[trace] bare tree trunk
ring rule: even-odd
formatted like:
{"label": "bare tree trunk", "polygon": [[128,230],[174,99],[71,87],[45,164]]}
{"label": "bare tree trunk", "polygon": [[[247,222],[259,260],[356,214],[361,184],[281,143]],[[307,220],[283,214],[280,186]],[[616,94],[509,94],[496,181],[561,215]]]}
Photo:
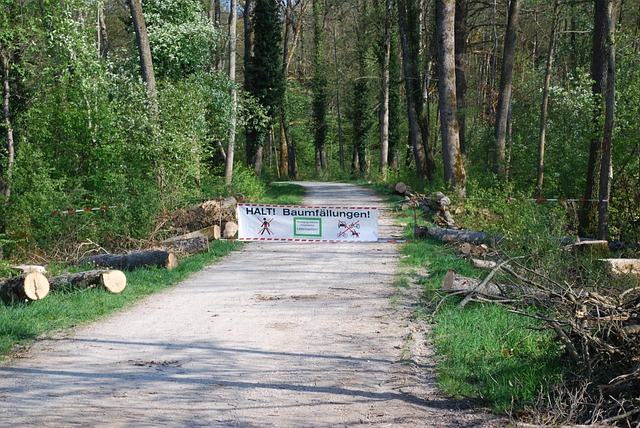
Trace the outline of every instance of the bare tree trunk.
{"label": "bare tree trunk", "polygon": [[236,61],[236,40],[237,12],[237,0],[231,0],[230,4],[229,27],[229,63],[228,72],[231,85],[231,91],[232,111],[230,119],[229,137],[226,160],[225,161],[225,182],[227,185],[231,184],[233,176],[234,155],[235,149],[236,123],[237,97],[237,93],[235,85]]}
{"label": "bare tree trunk", "polygon": [[551,32],[549,40],[549,49],[547,55],[546,67],[541,109],[538,154],[538,159],[537,180],[536,184],[535,197],[540,197],[542,193],[544,180],[545,150],[548,104],[552,70],[553,60],[558,19],[558,10],[559,4],[558,0],[554,0],[553,7],[553,18]]}
{"label": "bare tree trunk", "polygon": [[142,76],[143,80],[146,84],[148,100],[151,107],[152,118],[157,119],[158,113],[157,91],[156,88],[155,76],[146,25],[141,4],[141,0],[128,0],[129,5],[136,37],[139,54]]}
{"label": "bare tree trunk", "polygon": [[608,222],[610,201],[611,183],[613,179],[613,167],[611,154],[615,107],[615,79],[616,75],[615,52],[615,39],[612,13],[613,5],[613,0],[606,0],[605,30],[606,44],[605,46],[608,57],[607,70],[607,86],[605,96],[605,120],[603,141],[602,148],[599,193],[598,226],[598,239],[608,240]]}
{"label": "bare tree trunk", "polygon": [[6,175],[7,179],[3,185],[2,181],[2,177],[0,177],[0,188],[6,197],[10,197],[11,191],[12,166],[15,160],[15,146],[12,123],[10,113],[10,86],[9,82],[10,72],[10,59],[7,53],[3,52],[0,52],[0,57],[2,68],[3,96],[3,122],[6,130],[7,146],[7,171]]}
{"label": "bare tree trunk", "polygon": [[406,0],[398,0],[398,9],[399,13],[398,17],[403,63],[404,76],[406,91],[407,108],[409,123],[409,134],[410,146],[412,149],[414,158],[416,162],[416,170],[417,174],[420,179],[424,178],[426,168],[420,133],[420,128],[418,123],[418,119],[412,95],[414,87],[411,77],[409,48],[406,27],[407,20],[406,13]]}
{"label": "bare tree trunk", "polygon": [[456,98],[454,34],[455,0],[438,0],[436,4],[437,10],[437,23],[439,71],[439,79],[438,83],[443,155],[444,161],[444,177],[446,185],[459,196],[464,196],[466,191],[466,173],[462,156],[460,150],[457,116]]}
{"label": "bare tree trunk", "polygon": [[97,11],[98,17],[98,49],[100,57],[107,61],[109,51],[109,46],[108,35],[106,26],[104,18],[104,4],[100,3]]}
{"label": "bare tree trunk", "polygon": [[[590,143],[584,198],[586,200],[593,199],[597,175],[596,174],[598,159],[600,152],[602,140],[598,137],[599,133],[596,131],[600,122],[600,116],[602,112],[600,97],[604,91],[605,84],[607,80],[607,65],[608,57],[605,49],[606,37],[605,27],[606,27],[607,0],[595,0],[594,19],[593,41],[591,69],[591,77],[593,82],[592,89],[592,93],[594,100],[594,108],[592,122],[594,131]],[[587,235],[591,226],[591,211],[594,206],[593,202],[585,201],[582,206],[580,214],[580,223],[579,232],[581,236]]]}
{"label": "bare tree trunk", "polygon": [[[340,97],[340,93],[339,89],[336,93],[336,110],[338,131],[339,149],[339,159],[341,171],[344,173],[346,169],[345,161],[344,140],[344,136],[342,124],[341,108]],[[333,31],[333,52],[334,56],[335,72],[336,76],[340,75],[338,67],[337,52],[337,47],[335,26],[334,24]]]}
{"label": "bare tree trunk", "polygon": [[382,74],[381,91],[380,126],[380,171],[382,180],[386,182],[387,176],[387,172],[389,153],[389,96],[390,74],[389,66],[390,62],[391,40],[391,28],[393,4],[393,0],[386,0],[385,5],[385,31],[383,45]]}
{"label": "bare tree trunk", "polygon": [[[253,33],[252,10],[255,7],[254,0],[245,0],[243,15],[244,50],[244,89],[249,92],[252,85],[251,78],[251,65],[253,54]],[[253,147],[257,140],[255,132],[247,127],[245,128],[245,162],[247,166],[253,164],[254,147]]]}
{"label": "bare tree trunk", "polygon": [[466,107],[465,96],[467,87],[466,76],[466,64],[465,60],[466,52],[467,24],[467,0],[456,0],[455,11],[455,58],[456,96],[460,146],[461,153],[465,154],[467,150],[466,135]]}
{"label": "bare tree trunk", "polygon": [[498,105],[496,114],[495,137],[494,171],[500,179],[505,180],[507,175],[506,154],[506,146],[508,119],[508,113],[511,102],[513,69],[515,57],[516,39],[520,6],[520,0],[510,0],[508,19],[504,45],[500,85],[500,89],[498,97]]}

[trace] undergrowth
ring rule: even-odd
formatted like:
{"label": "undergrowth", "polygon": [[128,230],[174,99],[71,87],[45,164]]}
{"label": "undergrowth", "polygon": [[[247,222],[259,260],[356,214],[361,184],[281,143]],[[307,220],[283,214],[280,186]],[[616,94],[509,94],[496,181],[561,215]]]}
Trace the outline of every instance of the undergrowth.
{"label": "undergrowth", "polygon": [[[426,339],[436,348],[438,381],[439,388],[446,394],[471,399],[499,414],[512,414],[520,411],[536,401],[546,385],[552,385],[561,381],[564,369],[561,363],[561,349],[548,332],[542,330],[537,321],[510,312],[504,307],[493,304],[473,303],[462,308],[457,306],[462,297],[441,291],[441,285],[447,270],[452,270],[461,275],[474,278],[484,278],[489,271],[476,268],[453,247],[431,240],[412,240],[401,247],[404,257],[401,261],[405,267],[424,274],[419,282],[423,288],[422,299],[416,306],[416,315],[432,325],[431,334]],[[531,251],[544,240],[541,236],[550,234],[549,229],[535,224],[538,214],[535,219],[520,218],[518,214],[507,210],[520,211],[520,215],[529,214],[540,207],[513,204],[500,210],[491,211],[494,220],[500,219],[501,229],[494,224],[491,233],[505,233],[505,224],[512,225],[519,234],[525,230],[530,237],[525,243],[506,240],[505,245],[523,251]],[[414,213],[411,209],[399,214],[399,221],[405,224],[405,238],[413,238]],[[459,216],[469,220],[490,212],[486,209],[470,207],[463,210],[467,216]],[[430,224],[418,214],[418,225]]]}
{"label": "undergrowth", "polygon": [[[25,344],[39,337],[48,335],[52,332],[67,329],[93,321],[113,312],[130,306],[144,297],[175,285],[209,264],[213,263],[230,252],[239,249],[243,244],[236,241],[210,241],[210,248],[208,253],[189,256],[181,259],[178,267],[171,270],[157,268],[139,269],[127,273],[127,286],[120,294],[112,294],[100,288],[80,290],[69,289],[52,293],[40,301],[9,305],[0,302],[0,361]],[[299,204],[304,194],[304,189],[295,185],[280,183],[267,187],[256,202],[284,204]],[[63,273],[64,266],[58,263],[48,267],[53,274]],[[10,273],[6,262],[0,265],[0,275]]]}

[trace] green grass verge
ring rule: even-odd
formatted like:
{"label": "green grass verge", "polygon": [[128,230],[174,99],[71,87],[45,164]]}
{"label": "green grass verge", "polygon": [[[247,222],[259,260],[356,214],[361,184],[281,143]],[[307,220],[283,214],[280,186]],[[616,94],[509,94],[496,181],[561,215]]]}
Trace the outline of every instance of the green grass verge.
{"label": "green grass verge", "polygon": [[[195,255],[181,259],[178,267],[172,270],[160,269],[140,269],[127,273],[127,287],[120,294],[111,294],[102,289],[76,290],[71,289],[50,294],[44,300],[22,304],[6,305],[0,302],[0,360],[6,358],[18,345],[26,343],[51,331],[67,329],[96,320],[115,311],[129,307],[144,297],[175,285],[199,270],[235,250],[241,248],[242,243],[231,241],[211,241],[209,253]],[[304,194],[304,188],[295,185],[278,183],[268,187],[268,197],[256,202],[279,204],[300,204]],[[60,269],[54,266],[54,270]]]}
{"label": "green grass verge", "polygon": [[[472,303],[460,309],[457,305],[462,298],[444,293],[440,290],[443,278],[450,268],[467,277],[483,278],[489,272],[475,268],[465,259],[459,256],[454,248],[432,240],[420,240],[406,243],[402,247],[404,272],[421,274],[419,282],[424,288],[422,299],[416,306],[416,317],[421,318],[432,325],[432,333],[427,339],[435,347],[437,358],[436,364],[439,388],[448,395],[473,399],[501,414],[517,411],[534,401],[543,388],[560,380],[563,372],[560,360],[560,349],[549,333],[540,330],[534,320],[507,311],[504,307],[494,304]],[[413,227],[413,211],[401,214],[399,221],[407,224],[405,236],[411,239]]]}

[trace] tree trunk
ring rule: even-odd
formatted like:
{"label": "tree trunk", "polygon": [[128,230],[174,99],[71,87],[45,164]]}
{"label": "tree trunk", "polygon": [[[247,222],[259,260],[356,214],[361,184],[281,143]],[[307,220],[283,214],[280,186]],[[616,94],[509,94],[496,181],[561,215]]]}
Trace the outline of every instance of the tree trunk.
{"label": "tree trunk", "polygon": [[416,171],[419,178],[421,179],[425,177],[425,171],[426,167],[417,115],[412,94],[414,93],[414,84],[411,77],[411,63],[406,26],[407,26],[407,15],[406,0],[398,0],[398,12],[399,10],[398,20],[403,62],[404,79],[406,91],[407,111],[409,123],[409,145],[412,149],[413,154],[416,164]]}
{"label": "tree trunk", "polygon": [[598,129],[602,112],[601,99],[607,79],[608,55],[605,48],[607,35],[606,29],[607,0],[596,0],[594,11],[594,25],[592,45],[591,74],[592,82],[592,93],[594,101],[594,106],[592,122],[593,130],[590,142],[584,198],[584,202],[581,209],[579,231],[580,236],[588,236],[591,225],[591,212],[594,206],[593,202],[587,201],[594,197],[597,176],[596,171],[602,143]]}
{"label": "tree trunk", "polygon": [[541,110],[539,139],[538,152],[538,159],[537,178],[535,194],[536,199],[542,195],[544,180],[545,150],[548,104],[552,70],[553,60],[558,19],[558,10],[559,4],[558,0],[554,0],[553,7],[553,18],[551,32],[549,40],[549,49],[547,55]]}
{"label": "tree trunk", "polygon": [[3,121],[6,130],[7,150],[6,180],[3,180],[0,176],[0,191],[2,191],[7,198],[11,195],[12,166],[15,160],[15,146],[12,123],[10,113],[10,86],[9,82],[11,61],[7,52],[0,52],[0,56],[2,72],[3,92]]}
{"label": "tree trunk", "polygon": [[[340,93],[339,89],[336,93],[336,109],[338,132],[339,150],[339,154],[340,170],[344,173],[346,169],[345,157],[344,140],[344,136],[342,124],[341,106],[340,99]],[[335,72],[336,76],[339,76],[340,74],[338,67],[337,50],[337,44],[335,26],[334,24],[333,31],[333,52],[334,56]]]}
{"label": "tree trunk", "polygon": [[314,36],[313,34],[314,52],[314,75],[312,80],[313,98],[312,104],[313,114],[313,121],[315,133],[315,144],[316,166],[320,171],[322,175],[326,175],[327,171],[326,150],[325,146],[326,142],[327,129],[326,118],[327,87],[326,69],[323,52],[324,46],[324,25],[322,19],[320,5],[318,0],[313,0],[313,5],[312,9]]}
{"label": "tree trunk", "polygon": [[10,304],[22,302],[26,300],[40,300],[46,297],[49,292],[49,283],[46,277],[42,274],[38,272],[31,272],[27,274],[6,280],[0,283],[0,299],[6,304]]}
{"label": "tree trunk", "polygon": [[439,79],[438,85],[439,91],[439,99],[444,167],[444,177],[446,185],[459,196],[464,197],[466,190],[466,173],[460,149],[456,96],[454,41],[454,30],[455,0],[437,0],[437,4]]}
{"label": "tree trunk", "polygon": [[608,239],[608,224],[610,200],[611,185],[613,178],[613,169],[611,153],[614,122],[615,104],[615,79],[616,75],[615,52],[615,42],[612,12],[612,0],[607,0],[607,5],[605,19],[605,23],[606,51],[608,55],[607,70],[607,86],[605,96],[605,116],[604,133],[602,147],[599,194],[598,223],[598,239]]}
{"label": "tree trunk", "polygon": [[504,45],[500,85],[496,115],[494,165],[494,171],[502,181],[506,180],[507,173],[506,150],[506,144],[509,110],[511,102],[513,70],[515,57],[516,39],[520,6],[520,0],[510,0],[508,19]]}
{"label": "tree trunk", "polygon": [[467,153],[466,130],[466,105],[465,98],[467,86],[466,77],[466,63],[465,59],[466,53],[467,25],[467,0],[456,0],[455,5],[455,64],[457,116],[458,117],[460,149],[462,154]]}
{"label": "tree trunk", "polygon": [[106,24],[104,18],[104,4],[100,3],[98,7],[98,47],[99,53],[102,59],[106,61],[108,58],[109,51],[110,49],[107,30]]}
{"label": "tree trunk", "polygon": [[230,6],[229,25],[229,62],[228,73],[231,85],[231,103],[232,101],[229,133],[229,137],[226,160],[225,161],[225,184],[230,185],[233,178],[234,156],[235,151],[237,104],[237,91],[235,85],[236,61],[236,48],[237,4],[237,0],[231,0]]}
{"label": "tree trunk", "polygon": [[382,180],[386,182],[387,175],[389,152],[389,105],[390,73],[391,35],[391,29],[393,5],[393,0],[385,0],[385,30],[383,44],[382,70],[381,93],[380,124],[380,172]]}
{"label": "tree trunk", "polygon": [[178,263],[175,255],[169,252],[156,250],[150,251],[141,251],[128,253],[123,255],[103,254],[86,257],[80,260],[78,264],[86,264],[94,266],[122,270],[132,270],[140,268],[149,268],[154,267],[172,269],[177,267]]}
{"label": "tree trunk", "polygon": [[142,77],[146,85],[148,99],[151,109],[152,118],[157,119],[158,113],[158,107],[157,94],[154,70],[146,25],[141,4],[141,0],[128,0],[138,47]]}
{"label": "tree trunk", "polygon": [[126,277],[124,273],[118,270],[91,270],[78,273],[65,274],[50,278],[49,281],[51,291],[56,291],[66,286],[70,286],[77,288],[89,289],[97,286],[101,286],[112,293],[119,293],[125,289],[126,285]]}

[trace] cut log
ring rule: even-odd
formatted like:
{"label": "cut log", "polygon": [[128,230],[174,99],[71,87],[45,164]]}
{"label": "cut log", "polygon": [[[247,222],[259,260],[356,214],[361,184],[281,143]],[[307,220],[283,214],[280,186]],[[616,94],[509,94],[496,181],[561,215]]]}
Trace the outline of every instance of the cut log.
{"label": "cut log", "polygon": [[182,236],[163,241],[163,246],[168,249],[178,252],[192,254],[201,253],[205,253],[209,251],[209,243],[208,238],[198,232],[194,232],[187,235]]}
{"label": "cut log", "polygon": [[608,241],[604,240],[587,240],[576,242],[566,247],[570,251],[578,253],[588,254],[593,256],[600,257],[607,255],[609,252],[609,245]]}
{"label": "cut log", "polygon": [[482,282],[481,280],[460,275],[449,269],[445,276],[442,285],[442,290],[451,292],[456,291],[465,291],[492,296],[498,296],[502,295],[500,288],[496,285],[492,283],[486,283],[480,290],[478,288]]}
{"label": "cut log", "polygon": [[408,188],[406,184],[402,182],[398,182],[395,186],[395,191],[400,194],[404,195],[407,189]]}
{"label": "cut log", "polygon": [[0,284],[0,299],[7,304],[28,300],[40,300],[47,296],[49,292],[49,282],[45,276],[38,272],[31,272],[24,275],[6,280]]}
{"label": "cut log", "polygon": [[214,240],[219,240],[221,237],[221,229],[220,225],[215,225],[204,228],[198,231],[196,231],[206,237],[209,241]]}
{"label": "cut log", "polygon": [[26,274],[29,273],[33,272],[37,272],[43,274],[43,275],[47,273],[46,269],[44,266],[34,265],[10,265],[9,267],[13,269],[19,270]]}
{"label": "cut log", "polygon": [[152,251],[145,251],[133,252],[123,255],[103,254],[86,257],[80,260],[78,264],[86,264],[99,267],[129,271],[139,268],[156,267],[171,269],[178,267],[177,259],[173,253],[165,251],[154,250]]}
{"label": "cut log", "polygon": [[230,221],[225,223],[224,227],[223,238],[226,239],[231,239],[235,237],[237,232],[238,232],[238,225],[234,222],[230,222]]}
{"label": "cut log", "polygon": [[473,266],[477,268],[487,268],[491,269],[497,266],[497,262],[489,260],[471,259]]}
{"label": "cut log", "polygon": [[436,227],[427,227],[417,226],[414,231],[415,237],[418,238],[432,238],[437,239],[443,242],[452,244],[469,243],[478,245],[483,244],[493,244],[493,243],[501,240],[501,237],[488,234],[484,232],[451,229],[447,229]]}
{"label": "cut log", "polygon": [[600,259],[600,262],[607,264],[613,274],[619,275],[624,274],[629,274],[634,275],[640,277],[640,259],[613,259],[610,258],[606,259]]}
{"label": "cut log", "polygon": [[67,285],[78,288],[90,289],[98,286],[102,286],[111,293],[119,293],[125,289],[126,285],[126,276],[122,271],[116,270],[93,270],[77,273],[65,274],[50,278],[49,283],[52,291],[58,290]]}
{"label": "cut log", "polygon": [[170,243],[193,238],[201,237],[205,237],[209,240],[216,240],[220,239],[221,235],[221,229],[219,225],[214,225],[199,230],[178,236],[169,238],[160,242],[165,243]]}

